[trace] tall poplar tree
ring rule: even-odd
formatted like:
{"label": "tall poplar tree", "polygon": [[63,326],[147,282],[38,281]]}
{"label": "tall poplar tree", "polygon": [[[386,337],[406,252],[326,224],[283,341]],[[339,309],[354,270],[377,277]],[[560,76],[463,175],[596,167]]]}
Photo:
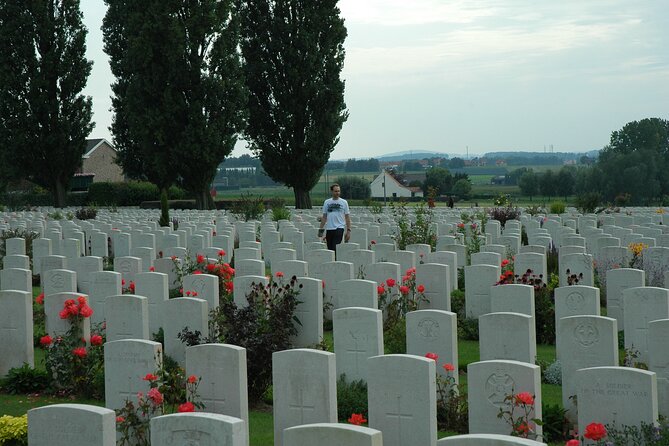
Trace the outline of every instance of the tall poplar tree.
{"label": "tall poplar tree", "polygon": [[109,7],[104,22],[105,50],[110,56],[112,71],[115,75],[113,105],[115,112],[112,130],[119,155],[119,162],[127,173],[136,178],[146,178],[164,190],[178,180],[196,199],[197,207],[203,209],[213,205],[209,192],[217,167],[233,149],[244,123],[246,98],[240,59],[238,25],[232,7],[232,0],[203,0],[196,2],[185,0],[149,0],[142,2],[127,2],[123,0],[105,0]]}
{"label": "tall poplar tree", "polygon": [[327,162],[339,139],[338,135],[348,116],[344,99],[344,82],[340,77],[345,55],[343,44],[347,34],[336,0],[239,0],[242,28],[242,51],[245,63],[246,80],[249,91],[249,120],[245,136],[253,152],[259,156],[264,169],[271,178],[293,188],[296,208],[312,208],[310,191],[316,185]]}
{"label": "tall poplar tree", "polygon": [[70,180],[81,165],[86,146],[86,138],[92,130],[92,99],[81,94],[91,70],[92,63],[85,58],[85,40],[87,32],[84,26],[78,0],[0,0],[0,159],[15,179],[26,179],[51,191],[55,207],[64,207]]}

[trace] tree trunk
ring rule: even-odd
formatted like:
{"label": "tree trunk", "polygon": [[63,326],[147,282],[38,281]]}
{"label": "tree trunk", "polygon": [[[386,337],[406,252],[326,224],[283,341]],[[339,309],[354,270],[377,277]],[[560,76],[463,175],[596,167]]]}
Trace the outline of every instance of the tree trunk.
{"label": "tree trunk", "polygon": [[213,197],[211,197],[210,191],[208,187],[205,187],[203,190],[197,191],[194,193],[196,204],[196,208],[199,210],[206,210],[215,208],[214,204]]}
{"label": "tree trunk", "polygon": [[308,190],[304,190],[298,187],[294,187],[295,207],[297,209],[312,209],[310,193]]}
{"label": "tree trunk", "polygon": [[60,180],[56,180],[56,182],[52,190],[52,194],[54,202],[54,206],[57,208],[61,208],[65,207],[66,197],[66,188],[64,183]]}

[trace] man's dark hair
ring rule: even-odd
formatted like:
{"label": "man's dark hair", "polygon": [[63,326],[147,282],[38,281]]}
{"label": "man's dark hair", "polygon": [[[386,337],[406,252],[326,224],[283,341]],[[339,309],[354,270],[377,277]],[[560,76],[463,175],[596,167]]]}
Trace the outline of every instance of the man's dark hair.
{"label": "man's dark hair", "polygon": [[335,187],[339,187],[341,186],[337,183],[333,183],[330,187],[330,189],[332,192]]}

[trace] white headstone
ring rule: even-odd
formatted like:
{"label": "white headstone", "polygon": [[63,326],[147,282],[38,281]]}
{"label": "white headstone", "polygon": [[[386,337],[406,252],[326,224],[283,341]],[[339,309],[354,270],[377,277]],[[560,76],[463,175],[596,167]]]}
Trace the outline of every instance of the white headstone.
{"label": "white headstone", "polygon": [[623,302],[625,318],[624,322],[625,344],[625,349],[631,349],[638,352],[638,361],[648,363],[648,336],[649,322],[661,319],[669,319],[669,289],[650,287],[639,287],[637,288],[631,288],[623,291]]}
{"label": "white headstone", "polygon": [[148,314],[148,301],[147,297],[130,294],[122,294],[107,297],[105,301],[106,333],[108,342],[127,339],[139,339],[148,340],[150,335],[149,331]]}
{"label": "white headstone", "polygon": [[657,374],[658,398],[658,402],[659,414],[663,416],[669,416],[669,351],[666,347],[666,342],[669,337],[669,319],[661,319],[649,323],[649,333],[648,337],[649,343],[649,355],[648,366],[649,370]]}
{"label": "white headstone", "polygon": [[367,358],[383,354],[383,328],[381,311],[372,309],[351,307],[339,309],[333,312],[333,330],[334,348],[337,355],[337,376],[345,374],[348,382],[368,379]]}
{"label": "white headstone", "polygon": [[476,318],[483,314],[490,313],[490,289],[499,279],[501,271],[500,266],[484,265],[465,266],[465,297],[466,315],[470,318]]}
{"label": "white headstone", "polygon": [[3,339],[0,343],[0,377],[4,377],[11,368],[20,367],[25,363],[34,366],[33,327],[32,293],[18,290],[2,290],[0,294],[0,339]]}
{"label": "white headstone", "polygon": [[56,404],[28,410],[28,443],[32,446],[116,446],[116,416],[113,410],[88,405],[76,404]]}
{"label": "white headstone", "polygon": [[510,360],[534,364],[536,360],[536,339],[534,319],[525,314],[505,312],[484,314],[479,317],[479,344],[481,361],[494,360]]}
{"label": "white headstone", "polygon": [[299,302],[295,310],[295,315],[300,322],[297,326],[298,334],[291,339],[293,345],[298,348],[304,348],[318,344],[323,337],[323,286],[321,280],[301,276],[298,280],[299,294],[296,298]]}
{"label": "white headstone", "polygon": [[333,423],[317,423],[313,424],[293,427],[284,430],[283,437],[283,446],[304,446],[308,445],[331,446],[338,446],[342,445],[351,446],[383,446],[382,435],[380,431],[361,426]]}
{"label": "white headstone", "polygon": [[168,275],[156,272],[148,272],[146,273],[141,273],[136,276],[135,287],[135,294],[139,296],[146,296],[148,304],[148,323],[149,335],[157,333],[162,325],[162,312],[164,302],[168,300],[169,296],[168,279]]}
{"label": "white headstone", "polygon": [[209,335],[208,326],[208,314],[209,310],[207,301],[202,299],[185,297],[170,299],[163,304],[163,321],[165,354],[171,357],[180,364],[183,364],[185,360],[185,344],[178,338],[178,334],[186,327],[191,331],[199,331],[205,339]]}
{"label": "white headstone", "polygon": [[212,413],[196,413],[178,413],[160,416],[151,419],[150,423],[151,429],[151,445],[177,445],[192,446],[207,445],[248,446],[247,423],[238,418]]}
{"label": "white headstone", "polygon": [[122,279],[120,273],[109,271],[102,271],[100,272],[95,272],[91,274],[91,293],[89,296],[89,304],[94,312],[91,318],[91,323],[102,323],[105,319],[105,302],[107,297],[122,294]]}
{"label": "white headstone", "polygon": [[448,311],[436,310],[421,310],[407,313],[406,320],[406,336],[407,354],[423,356],[429,352],[437,354],[439,358],[439,363],[436,368],[439,375],[446,376],[447,372],[443,367],[444,364],[452,364],[455,369],[450,375],[455,379],[455,383],[459,383],[458,368],[457,319],[456,314]]}
{"label": "white headstone", "polygon": [[429,302],[421,303],[421,309],[427,309],[451,311],[450,280],[450,266],[436,263],[425,263],[417,265],[415,281],[417,287],[421,285],[424,287],[424,295]]}

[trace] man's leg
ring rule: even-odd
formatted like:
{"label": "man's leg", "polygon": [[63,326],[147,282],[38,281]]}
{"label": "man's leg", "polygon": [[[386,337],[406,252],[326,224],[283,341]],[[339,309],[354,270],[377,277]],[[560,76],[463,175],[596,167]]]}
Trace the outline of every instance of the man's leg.
{"label": "man's leg", "polygon": [[342,242],[344,232],[343,228],[332,230],[328,230],[326,233],[326,240],[328,249],[336,252],[336,245]]}

